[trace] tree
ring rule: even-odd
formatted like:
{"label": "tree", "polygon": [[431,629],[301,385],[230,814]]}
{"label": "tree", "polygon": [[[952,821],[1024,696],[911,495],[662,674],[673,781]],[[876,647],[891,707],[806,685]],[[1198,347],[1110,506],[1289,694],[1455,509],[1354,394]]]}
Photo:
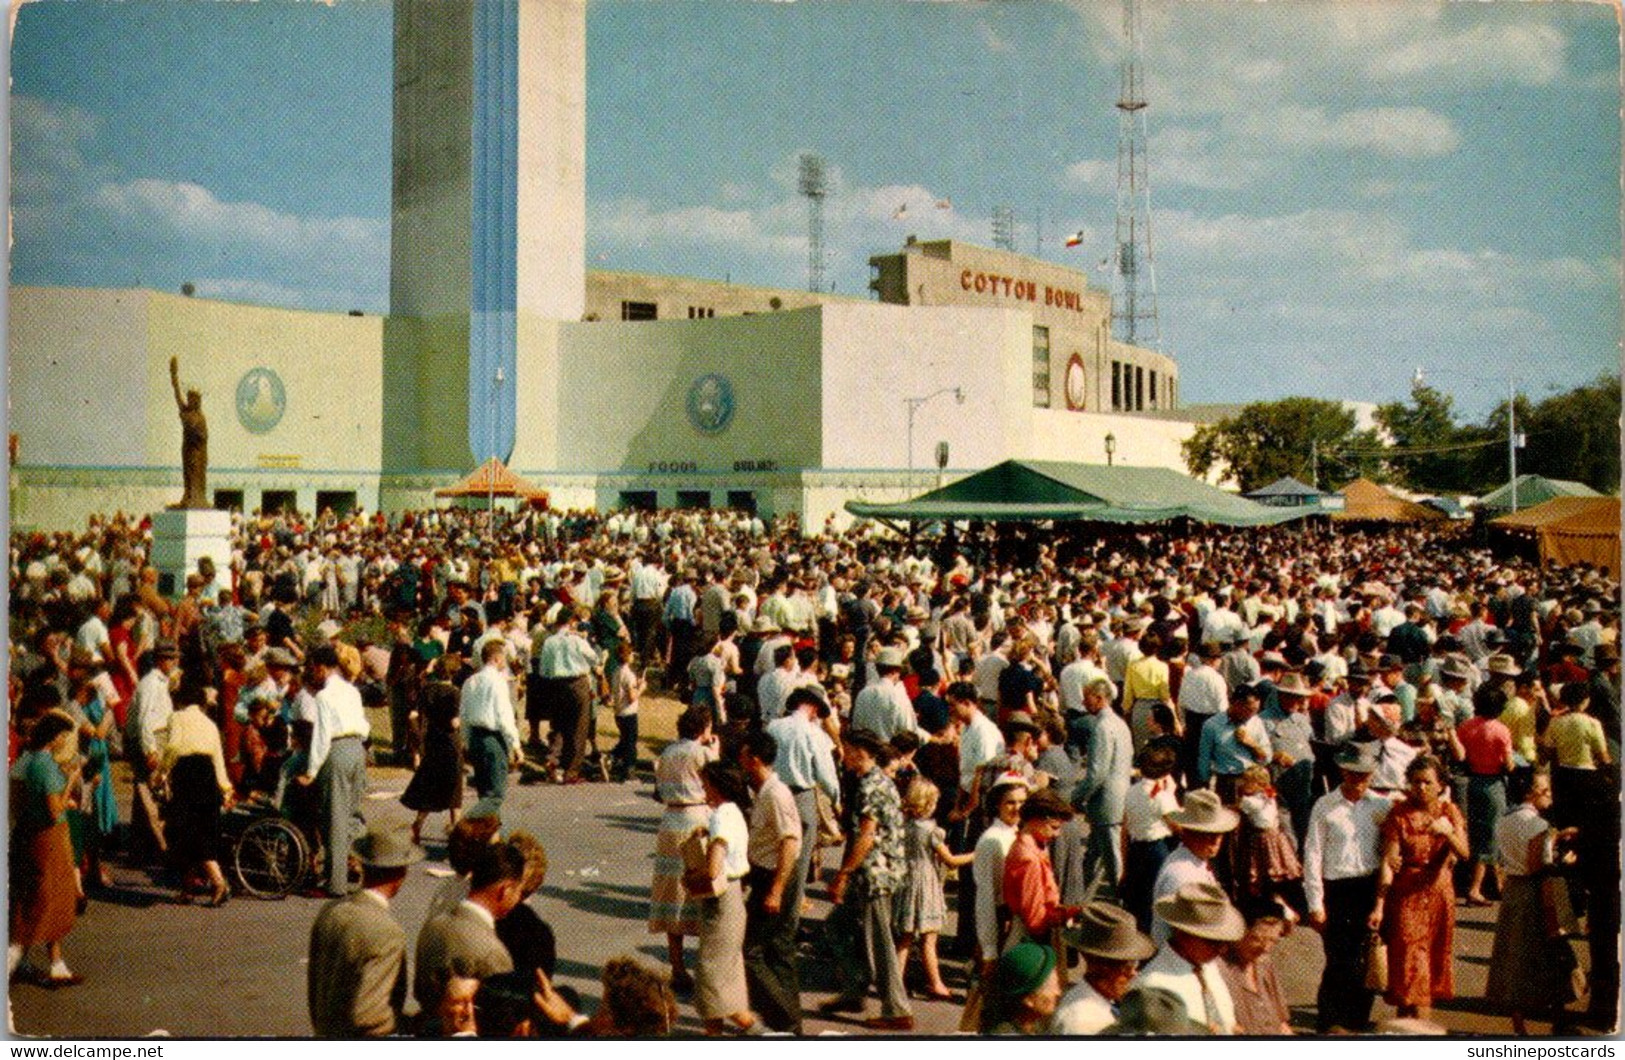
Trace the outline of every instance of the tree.
{"label": "tree", "polygon": [[1380,473],[1381,464],[1374,454],[1381,444],[1373,431],[1356,432],[1354,413],[1336,402],[1303,397],[1293,397],[1271,402],[1257,402],[1244,407],[1237,415],[1200,427],[1181,447],[1190,472],[1203,477],[1222,464],[1227,469],[1223,480],[1235,482],[1244,493],[1289,475],[1309,481],[1315,452],[1318,448],[1324,472],[1353,477]]}
{"label": "tree", "polygon": [[[1537,473],[1549,477],[1583,482],[1602,493],[1617,494],[1621,480],[1620,438],[1621,382],[1618,377],[1601,376],[1591,383],[1546,399],[1524,414],[1519,430],[1527,435],[1527,447],[1519,453],[1519,472]],[[1502,410],[1501,423],[1506,421]]]}
{"label": "tree", "polygon": [[1379,405],[1374,418],[1387,432],[1395,449],[1419,451],[1390,455],[1385,459],[1395,478],[1410,488],[1436,492],[1482,492],[1495,478],[1484,479],[1486,467],[1480,450],[1493,447],[1479,444],[1491,439],[1485,427],[1457,425],[1451,396],[1418,381],[1412,388],[1410,403],[1398,402]]}

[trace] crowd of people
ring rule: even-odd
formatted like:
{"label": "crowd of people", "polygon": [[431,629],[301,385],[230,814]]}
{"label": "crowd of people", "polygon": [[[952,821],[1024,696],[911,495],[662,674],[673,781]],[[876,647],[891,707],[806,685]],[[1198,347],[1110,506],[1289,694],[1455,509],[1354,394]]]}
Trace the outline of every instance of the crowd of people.
{"label": "crowd of people", "polygon": [[[801,1032],[803,921],[819,893],[832,904],[819,936],[836,978],[824,1015],[860,1018],[867,1031],[913,1031],[912,994],[962,1005],[961,1030],[994,1034],[1293,1033],[1271,952],[1288,931],[1319,932],[1327,958],[1314,1012],[1316,1033],[1370,1032],[1376,995],[1420,1027],[1455,990],[1455,908],[1500,903],[1487,997],[1524,1034],[1533,1018],[1568,1029],[1577,987],[1588,987],[1592,1018],[1611,1029],[1619,987],[1619,584],[1591,568],[1543,568],[1439,529],[959,528],[916,542],[867,525],[839,534],[733,512],[436,512],[238,518],[228,567],[202,562],[169,597],[147,558],[148,526],[122,516],[94,521],[86,533],[14,536],[11,549],[12,975],[72,986],[63,946],[83,901],[108,885],[106,862],[167,863],[181,898],[217,906],[233,895],[221,858],[222,817],[237,802],[270,808],[311,838],[310,889],[329,898],[311,933],[310,1019],[319,1034],[665,1034],[684,995],[712,1035]],[[680,702],[675,734],[651,766],[661,804],[647,927],[667,939],[667,971],[624,957],[605,962],[603,1005],[589,1018],[553,983],[553,932],[525,903],[546,874],[539,829],[509,828],[502,812],[511,783],[623,783],[649,776],[638,719],[651,687]],[[435,813],[444,813],[453,870],[408,961],[405,935],[388,911]],[[369,757],[413,771],[402,800],[411,825],[367,830],[360,812]],[[112,761],[130,765],[130,820],[119,821]],[[1576,981],[1575,946],[1589,944],[1589,984]],[[597,734],[601,710],[614,716],[614,746]]]}

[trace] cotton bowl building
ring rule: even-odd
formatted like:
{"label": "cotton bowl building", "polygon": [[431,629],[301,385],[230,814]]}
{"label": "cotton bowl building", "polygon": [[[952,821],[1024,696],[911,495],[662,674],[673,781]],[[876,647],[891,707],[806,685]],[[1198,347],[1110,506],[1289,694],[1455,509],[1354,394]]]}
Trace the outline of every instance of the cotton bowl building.
{"label": "cotton bowl building", "polygon": [[13,523],[27,527],[79,527],[91,511],[152,511],[180,496],[180,429],[167,369],[177,356],[183,385],[201,391],[209,424],[210,490],[221,508],[431,507],[434,492],[493,454],[551,493],[555,507],[727,506],[800,515],[818,527],[850,498],[890,501],[1008,458],[1106,463],[1108,435],[1122,464],[1183,468],[1178,445],[1195,427],[1167,416],[1179,403],[1178,367],[1172,359],[1110,339],[1111,300],[1077,271],[1023,255],[950,241],[914,242],[872,259],[872,300],[633,273],[585,271],[585,9],[581,0],[496,0],[479,4],[396,0],[391,311],[386,317],[248,306],[150,291],[12,287],[9,323]]}

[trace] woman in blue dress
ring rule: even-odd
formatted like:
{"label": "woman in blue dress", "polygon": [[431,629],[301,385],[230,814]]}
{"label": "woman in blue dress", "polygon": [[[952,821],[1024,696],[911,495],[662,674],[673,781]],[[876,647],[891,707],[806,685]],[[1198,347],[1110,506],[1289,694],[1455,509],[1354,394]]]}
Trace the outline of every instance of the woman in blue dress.
{"label": "woman in blue dress", "polygon": [[98,689],[93,673],[93,659],[76,651],[70,662],[69,671],[73,686],[74,702],[81,717],[79,730],[81,747],[86,759],[83,770],[88,796],[81,810],[85,823],[84,850],[90,872],[87,878],[95,880],[102,888],[111,888],[113,884],[102,858],[119,820],[113,788],[108,738],[115,720]]}

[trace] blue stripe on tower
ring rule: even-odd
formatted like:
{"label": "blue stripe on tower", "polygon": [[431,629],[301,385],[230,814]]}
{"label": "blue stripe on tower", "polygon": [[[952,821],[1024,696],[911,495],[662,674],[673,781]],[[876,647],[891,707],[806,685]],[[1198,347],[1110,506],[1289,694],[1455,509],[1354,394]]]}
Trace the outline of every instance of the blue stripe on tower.
{"label": "blue stripe on tower", "polygon": [[474,0],[474,92],[471,131],[471,278],[468,443],[477,461],[495,456],[505,460],[511,455],[516,439],[516,325],[517,269],[518,0]]}

